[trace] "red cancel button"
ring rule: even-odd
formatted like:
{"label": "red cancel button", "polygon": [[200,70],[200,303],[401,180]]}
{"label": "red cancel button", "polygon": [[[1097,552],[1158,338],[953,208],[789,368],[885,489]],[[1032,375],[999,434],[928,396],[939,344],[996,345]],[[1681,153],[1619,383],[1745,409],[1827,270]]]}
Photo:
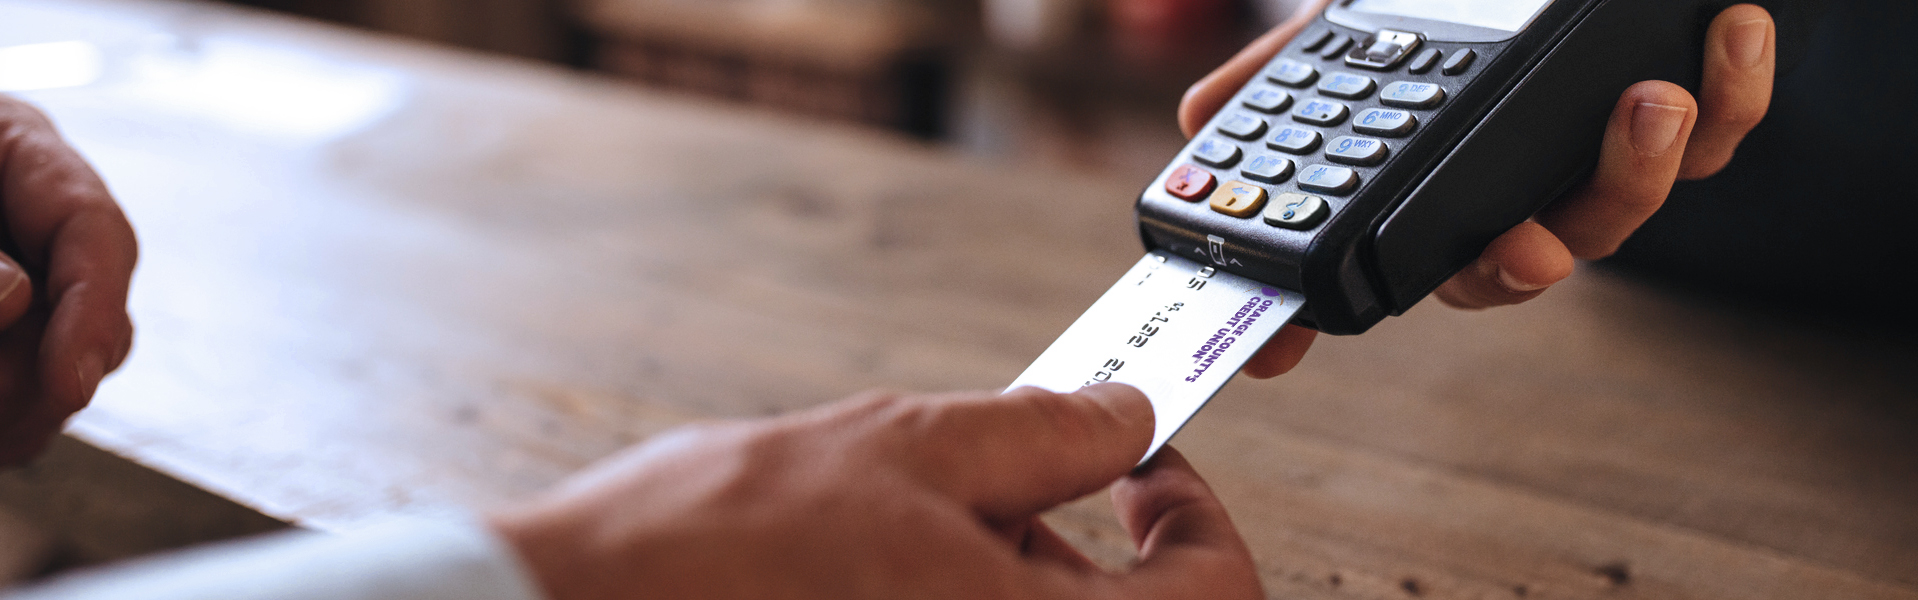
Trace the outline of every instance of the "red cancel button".
{"label": "red cancel button", "polygon": [[1211,174],[1188,163],[1179,167],[1168,177],[1165,186],[1167,192],[1186,201],[1197,201],[1205,197],[1213,190],[1216,180]]}

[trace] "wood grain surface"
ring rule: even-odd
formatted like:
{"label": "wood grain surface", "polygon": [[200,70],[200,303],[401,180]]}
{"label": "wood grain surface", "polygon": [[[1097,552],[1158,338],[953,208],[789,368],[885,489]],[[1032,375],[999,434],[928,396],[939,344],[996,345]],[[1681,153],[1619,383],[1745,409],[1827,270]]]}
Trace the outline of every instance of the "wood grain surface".
{"label": "wood grain surface", "polygon": [[[780,414],[876,387],[931,390],[1004,386],[1140,254],[1129,205],[1141,183],[977,162],[879,133],[807,123],[543,68],[191,3],[3,0],[0,14],[41,27],[0,26],[1,42],[53,41],[63,22],[106,49],[114,67],[89,86],[31,92],[108,178],[141,232],[145,252],[132,303],[141,334],[132,359],[73,426],[74,435],[279,518],[331,530],[394,514],[426,514],[522,499],[600,456],[687,421]],[[1909,346],[1702,303],[1590,268],[1528,306],[1475,314],[1426,304],[1362,337],[1324,339],[1296,373],[1270,382],[1236,381],[1175,440],[1220,492],[1257,555],[1270,596],[1292,598],[1918,598],[1918,352]],[[1131,554],[1102,496],[1065,506],[1049,519],[1101,561],[1120,566]],[[1780,294],[1810,294],[1781,277]]]}

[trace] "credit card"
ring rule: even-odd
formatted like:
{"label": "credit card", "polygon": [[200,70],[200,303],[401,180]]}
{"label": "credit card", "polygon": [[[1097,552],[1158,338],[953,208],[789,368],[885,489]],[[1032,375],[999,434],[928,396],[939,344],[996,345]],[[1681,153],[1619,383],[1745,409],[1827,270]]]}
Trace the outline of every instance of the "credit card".
{"label": "credit card", "polygon": [[1155,436],[1144,460],[1149,460],[1189,419],[1197,413],[1282,326],[1303,307],[1304,295],[1217,270],[1180,257],[1155,251],[1147,254],[1058,338],[1008,389],[1032,386],[1066,394],[1102,382],[1120,382],[1139,388],[1153,404],[1156,420]]}

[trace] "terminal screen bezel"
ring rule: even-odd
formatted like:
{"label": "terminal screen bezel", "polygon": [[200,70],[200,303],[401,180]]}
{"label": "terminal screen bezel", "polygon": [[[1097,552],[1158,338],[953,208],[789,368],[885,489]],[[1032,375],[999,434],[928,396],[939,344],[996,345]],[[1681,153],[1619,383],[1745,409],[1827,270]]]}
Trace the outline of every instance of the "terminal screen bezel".
{"label": "terminal screen bezel", "polygon": [[1354,4],[1363,7],[1364,0],[1337,0],[1326,10],[1325,17],[1332,22],[1349,27],[1369,31],[1388,29],[1418,33],[1430,41],[1479,43],[1504,41],[1516,37],[1532,25],[1557,0],[1548,0],[1539,3],[1538,8],[1525,20],[1525,24],[1514,31],[1441,20],[1365,11],[1353,9]]}

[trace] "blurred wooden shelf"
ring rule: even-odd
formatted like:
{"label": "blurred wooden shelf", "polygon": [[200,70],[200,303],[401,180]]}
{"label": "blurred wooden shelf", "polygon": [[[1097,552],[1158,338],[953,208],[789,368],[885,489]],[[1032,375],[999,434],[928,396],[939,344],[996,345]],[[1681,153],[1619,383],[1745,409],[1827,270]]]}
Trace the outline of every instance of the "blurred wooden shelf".
{"label": "blurred wooden shelf", "polygon": [[938,135],[943,122],[950,57],[968,27],[953,24],[964,12],[930,3],[886,2],[736,0],[722,3],[705,0],[584,0],[579,9],[580,20],[598,37],[595,67],[655,84],[757,103],[797,113],[887,126],[927,136]]}

